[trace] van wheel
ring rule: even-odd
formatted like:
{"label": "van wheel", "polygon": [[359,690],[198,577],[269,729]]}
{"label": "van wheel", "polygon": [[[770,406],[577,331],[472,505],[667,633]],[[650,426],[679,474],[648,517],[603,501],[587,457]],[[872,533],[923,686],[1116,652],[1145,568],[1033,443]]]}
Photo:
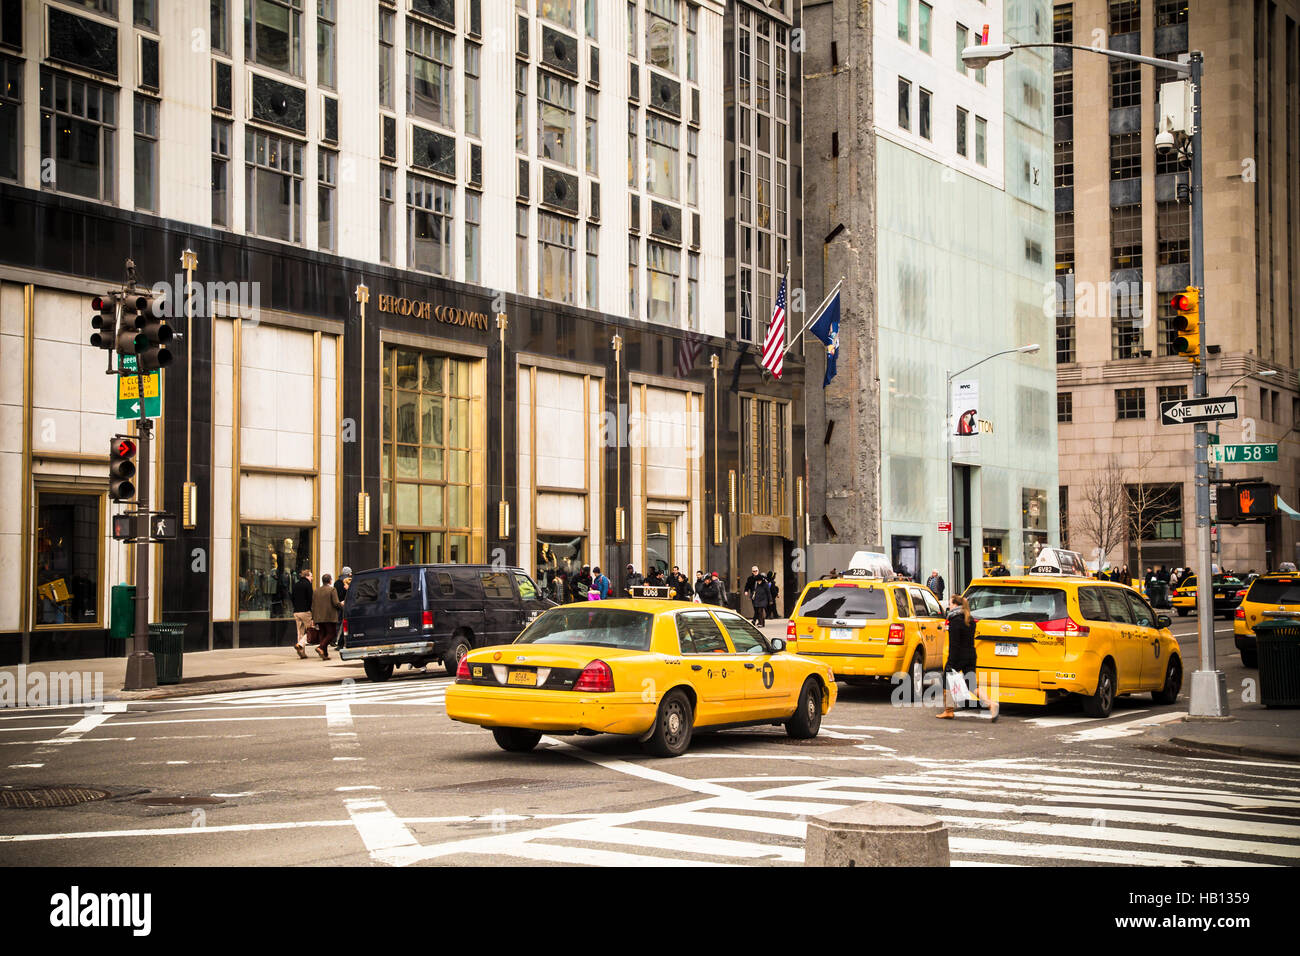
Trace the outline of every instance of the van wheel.
{"label": "van wheel", "polygon": [[1160,690],[1152,692],[1152,700],[1158,704],[1175,704],[1181,689],[1182,673],[1181,663],[1177,657],[1171,657],[1168,664],[1164,684]]}
{"label": "van wheel", "polygon": [[795,711],[790,720],[785,723],[787,733],[792,739],[811,739],[818,735],[821,722],[821,694],[817,681],[810,677],[804,682]]}
{"label": "van wheel", "polygon": [[692,735],[693,715],[689,700],[681,690],[672,690],[662,699],[651,735],[644,743],[645,749],[655,755],[663,757],[677,757],[688,749]]}
{"label": "van wheel", "polygon": [[1099,675],[1097,689],[1093,695],[1084,699],[1083,708],[1088,716],[1096,718],[1105,718],[1109,716],[1115,699],[1116,678],[1114,665],[1107,661],[1102,665]]}
{"label": "van wheel", "polygon": [[494,728],[492,732],[495,740],[499,747],[505,751],[519,753],[532,751],[540,741],[541,733],[537,731],[533,731],[519,728]]}
{"label": "van wheel", "polygon": [[363,663],[365,673],[368,679],[374,682],[383,682],[388,680],[392,677],[394,670],[394,662],[375,659],[366,659]]}
{"label": "van wheel", "polygon": [[470,648],[469,642],[462,636],[455,639],[444,660],[444,665],[448,674],[454,676],[456,673],[460,663],[469,652]]}

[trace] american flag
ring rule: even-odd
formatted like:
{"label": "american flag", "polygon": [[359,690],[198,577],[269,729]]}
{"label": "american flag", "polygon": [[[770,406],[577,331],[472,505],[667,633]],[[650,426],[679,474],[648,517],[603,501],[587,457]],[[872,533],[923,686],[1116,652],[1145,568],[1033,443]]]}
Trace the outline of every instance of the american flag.
{"label": "american flag", "polygon": [[704,338],[693,330],[689,330],[684,338],[678,341],[676,352],[676,373],[679,378],[686,378],[690,376],[702,351]]}
{"label": "american flag", "polygon": [[762,357],[761,364],[777,378],[781,378],[785,349],[785,324],[787,300],[786,285],[786,277],[783,276],[769,326],[762,348]]}

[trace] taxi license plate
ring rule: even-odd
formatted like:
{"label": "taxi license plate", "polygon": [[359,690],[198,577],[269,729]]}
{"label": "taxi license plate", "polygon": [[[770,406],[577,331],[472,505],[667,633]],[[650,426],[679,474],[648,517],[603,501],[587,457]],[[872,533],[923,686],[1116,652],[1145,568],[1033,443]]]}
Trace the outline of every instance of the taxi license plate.
{"label": "taxi license plate", "polygon": [[536,686],[537,682],[537,677],[536,672],[524,670],[510,670],[508,677],[508,684],[512,685],[527,686]]}
{"label": "taxi license plate", "polygon": [[830,628],[828,640],[838,640],[845,641],[855,639],[855,633],[854,629],[848,628]]}
{"label": "taxi license plate", "polygon": [[995,646],[995,655],[1000,656],[1018,656],[1019,645],[1015,643],[997,643]]}
{"label": "taxi license plate", "polygon": [[393,628],[405,628],[409,627],[409,619],[405,617],[394,618],[392,624]]}

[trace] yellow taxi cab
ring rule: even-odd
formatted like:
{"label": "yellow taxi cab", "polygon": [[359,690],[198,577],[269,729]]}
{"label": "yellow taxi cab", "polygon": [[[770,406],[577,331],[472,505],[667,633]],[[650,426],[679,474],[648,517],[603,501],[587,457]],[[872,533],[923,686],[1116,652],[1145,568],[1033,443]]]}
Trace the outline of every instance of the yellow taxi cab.
{"label": "yellow taxi cab", "polygon": [[805,587],[787,623],[787,639],[795,653],[829,664],[836,678],[856,683],[908,674],[914,700],[920,700],[926,671],[942,668],[946,636],[945,618],[939,600],[923,585],[912,582],[880,580],[850,572],[835,578],[811,582]]}
{"label": "yellow taxi cab", "polygon": [[[1213,595],[1212,600],[1213,613],[1217,616],[1232,617],[1240,601],[1240,594],[1245,590],[1245,583],[1232,574],[1215,572],[1212,576]],[[1181,618],[1197,610],[1197,574],[1188,574],[1172,591],[1170,600],[1172,606]]]}
{"label": "yellow taxi cab", "polygon": [[1123,583],[1095,580],[1081,574],[1053,573],[1038,565],[1024,576],[976,579],[964,593],[976,622],[975,635],[978,679],[987,683],[989,695],[1002,703],[1041,704],[1068,695],[1082,697],[1085,713],[1094,717],[1108,717],[1116,696],[1150,691],[1155,703],[1173,704],[1181,691],[1183,669],[1179,644],[1170,629],[1170,617],[1156,613],[1141,594]]}
{"label": "yellow taxi cab", "polygon": [[1235,611],[1234,630],[1234,640],[1244,667],[1257,667],[1257,652],[1255,627],[1263,621],[1273,619],[1295,620],[1300,618],[1300,574],[1294,572],[1264,574],[1254,579],[1246,590],[1241,603]]}
{"label": "yellow taxi cab", "polygon": [[805,739],[817,736],[823,715],[835,704],[836,686],[829,666],[787,652],[784,639],[768,637],[735,612],[724,608],[650,599],[618,599],[553,607],[540,615],[510,644],[474,650],[460,663],[455,683],[446,689],[446,712],[451,719],[490,728],[500,748],[519,753],[535,748],[542,734],[621,734],[637,737],[652,754],[669,757],[681,755],[689,746],[693,732],[762,724],[783,725],[790,737]]}

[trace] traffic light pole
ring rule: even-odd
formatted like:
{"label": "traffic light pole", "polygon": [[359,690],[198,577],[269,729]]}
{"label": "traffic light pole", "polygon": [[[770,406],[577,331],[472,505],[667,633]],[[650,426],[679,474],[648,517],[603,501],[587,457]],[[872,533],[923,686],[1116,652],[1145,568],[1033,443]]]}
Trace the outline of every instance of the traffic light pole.
{"label": "traffic light pole", "polygon": [[[1210,501],[1207,423],[1195,423],[1194,451],[1197,543],[1197,606],[1200,666],[1192,675],[1188,716],[1195,718],[1221,718],[1229,716],[1225,674],[1217,669],[1214,628]],[[1190,138],[1191,155],[1190,180],[1191,220],[1191,284],[1199,290],[1200,314],[1199,358],[1193,384],[1196,398],[1207,398],[1207,335],[1205,315],[1202,150],[1203,139],[1202,86],[1203,55],[1196,50],[1190,54],[1189,79],[1193,87],[1193,126]]]}
{"label": "traffic light pole", "polygon": [[[124,690],[150,689],[157,686],[155,657],[149,650],[148,631],[149,617],[150,553],[149,532],[147,526],[142,536],[138,517],[136,527],[135,622],[131,652],[127,660]],[[137,360],[136,374],[138,399],[140,410],[138,431],[137,512],[144,512],[147,525],[150,508],[150,450],[153,422],[146,415],[144,375]]]}

